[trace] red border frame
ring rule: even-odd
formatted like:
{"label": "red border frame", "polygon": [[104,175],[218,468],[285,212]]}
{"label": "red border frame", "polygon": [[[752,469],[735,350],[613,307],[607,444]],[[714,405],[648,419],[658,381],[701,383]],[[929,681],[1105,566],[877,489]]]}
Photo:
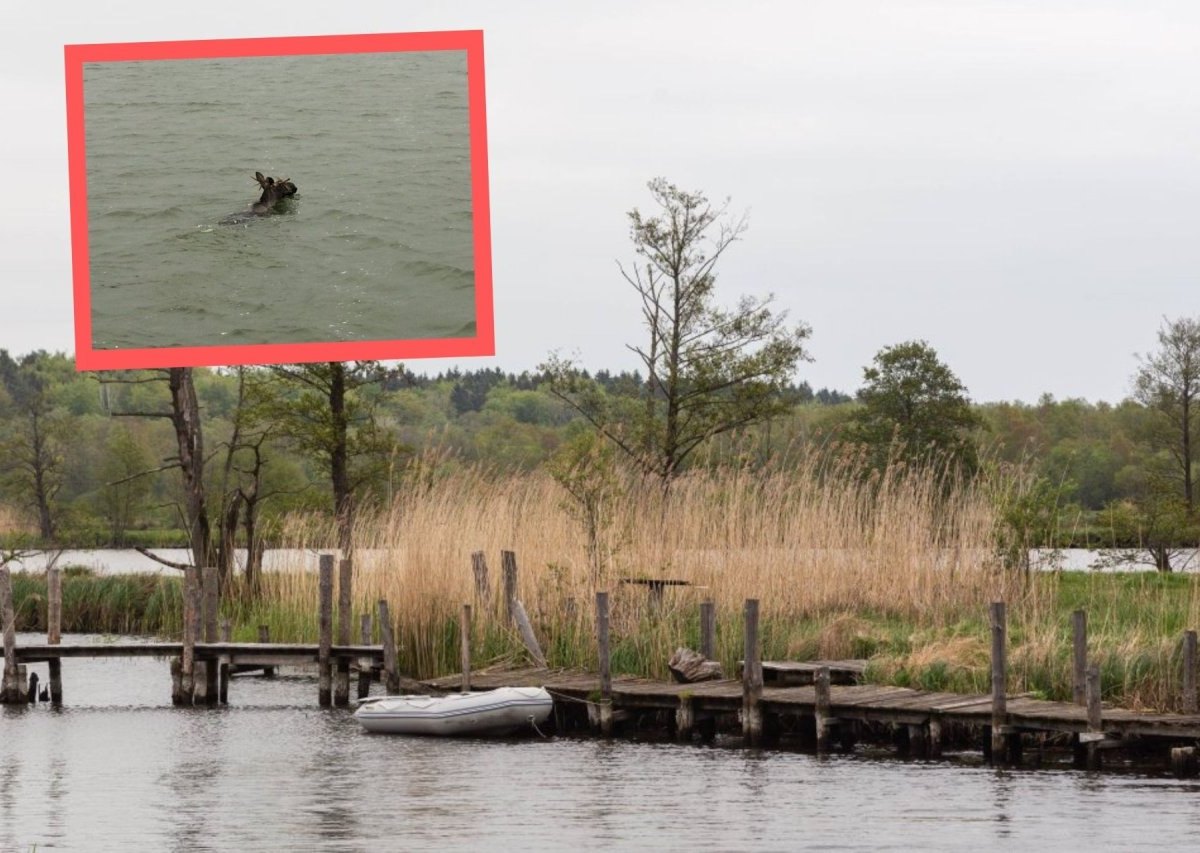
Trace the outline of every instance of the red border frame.
{"label": "red border frame", "polygon": [[[71,213],[76,359],[77,370],[120,369],[351,360],[475,356],[495,355],[488,171],[482,30],[460,31],[73,45],[65,45],[68,154]],[[402,340],[96,350],[92,345],[83,82],[83,63],[296,55],[307,55],[442,50],[466,50],[467,70],[476,302],[476,337]]]}

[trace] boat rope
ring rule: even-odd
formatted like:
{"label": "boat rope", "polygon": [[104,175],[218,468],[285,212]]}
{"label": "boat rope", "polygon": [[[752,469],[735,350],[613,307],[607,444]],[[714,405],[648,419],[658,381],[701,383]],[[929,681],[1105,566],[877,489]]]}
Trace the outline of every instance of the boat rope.
{"label": "boat rope", "polygon": [[544,739],[548,739],[548,736],[544,733],[541,730],[538,726],[533,715],[530,715],[528,718],[529,723],[533,728],[536,733]]}
{"label": "boat rope", "polygon": [[556,701],[571,702],[593,706],[597,706],[601,704],[587,699],[572,696],[558,692],[549,688],[544,688]]}

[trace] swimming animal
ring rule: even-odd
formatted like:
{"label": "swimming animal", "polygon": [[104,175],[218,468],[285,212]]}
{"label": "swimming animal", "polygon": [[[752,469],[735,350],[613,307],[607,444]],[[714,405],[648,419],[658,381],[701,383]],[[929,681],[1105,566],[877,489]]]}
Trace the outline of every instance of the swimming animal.
{"label": "swimming animal", "polygon": [[230,215],[221,220],[221,224],[238,224],[246,222],[254,217],[265,216],[272,212],[278,203],[297,194],[297,187],[289,178],[277,179],[273,177],[264,176],[261,172],[256,172],[254,177],[262,189],[262,193],[258,201],[254,203],[247,209]]}
{"label": "swimming animal", "polygon": [[295,195],[297,191],[296,185],[288,178],[277,180],[272,177],[264,177],[261,172],[255,172],[255,178],[263,190],[260,200],[252,206],[251,211],[256,214],[263,215],[270,212],[273,207],[281,200]]}

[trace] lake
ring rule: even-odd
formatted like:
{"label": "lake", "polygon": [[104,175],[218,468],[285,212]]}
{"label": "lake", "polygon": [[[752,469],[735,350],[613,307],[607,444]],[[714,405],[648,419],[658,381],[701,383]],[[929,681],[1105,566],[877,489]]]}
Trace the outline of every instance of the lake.
{"label": "lake", "polygon": [[[428,52],[94,63],[85,64],[85,114],[93,344],[96,349],[146,347],[473,337],[475,333],[474,256],[465,50]],[[221,220],[259,200],[255,172],[295,182],[299,193],[281,207],[282,213],[224,225]]]}
{"label": "lake", "polygon": [[[0,707],[0,850],[323,850],[337,851],[509,849],[816,850],[1180,850],[1200,829],[1200,782],[1129,770],[1096,774],[1067,770],[995,770],[980,764],[976,753],[937,762],[904,761],[872,748],[826,759],[798,752],[746,750],[723,738],[713,746],[553,737],[495,741],[418,739],[365,734],[344,709],[318,710],[314,678],[234,678],[228,709],[179,709],[169,706],[169,675],[165,660],[77,660],[64,661],[65,706]],[[21,635],[18,643],[38,642],[40,635]],[[63,642],[101,639],[69,636]]]}
{"label": "lake", "polygon": [[[176,570],[167,568],[133,549],[77,549],[63,551],[56,561],[59,566],[84,566],[100,574],[135,573],[164,573],[176,576],[181,574]],[[1035,551],[1030,552],[1034,565],[1044,570],[1062,569],[1072,571],[1090,571],[1101,555],[1098,551],[1083,549],[1065,549],[1054,553]],[[318,564],[318,552],[295,549],[269,549],[264,554],[264,569],[268,571],[302,566],[315,571]],[[40,552],[21,560],[13,561],[12,566],[17,570],[42,572],[53,555],[47,552]],[[1178,571],[1200,572],[1200,561],[1195,550],[1182,550],[1175,564]],[[190,551],[181,549],[151,549],[155,554],[177,563],[190,561]],[[1153,563],[1143,562],[1106,569],[1106,571],[1119,570],[1145,571],[1154,569]],[[362,548],[358,553],[363,560],[371,560],[373,554],[384,560],[388,555]],[[239,565],[244,565],[245,554],[244,550],[238,552]]]}

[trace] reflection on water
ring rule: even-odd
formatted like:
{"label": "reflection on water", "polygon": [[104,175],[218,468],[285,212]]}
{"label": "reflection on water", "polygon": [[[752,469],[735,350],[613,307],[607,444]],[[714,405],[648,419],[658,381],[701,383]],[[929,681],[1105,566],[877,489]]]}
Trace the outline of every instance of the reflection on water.
{"label": "reflection on water", "polygon": [[310,678],[234,679],[227,710],[172,709],[166,661],[129,660],[64,662],[65,708],[56,710],[44,705],[0,709],[0,850],[270,850],[581,849],[754,850],[1173,849],[1200,829],[1200,784],[1158,776],[1027,770],[992,770],[972,760],[898,761],[874,750],[822,759],[794,752],[744,750],[720,741],[713,747],[589,739],[429,740],[367,735],[345,711],[316,709],[316,685]]}

